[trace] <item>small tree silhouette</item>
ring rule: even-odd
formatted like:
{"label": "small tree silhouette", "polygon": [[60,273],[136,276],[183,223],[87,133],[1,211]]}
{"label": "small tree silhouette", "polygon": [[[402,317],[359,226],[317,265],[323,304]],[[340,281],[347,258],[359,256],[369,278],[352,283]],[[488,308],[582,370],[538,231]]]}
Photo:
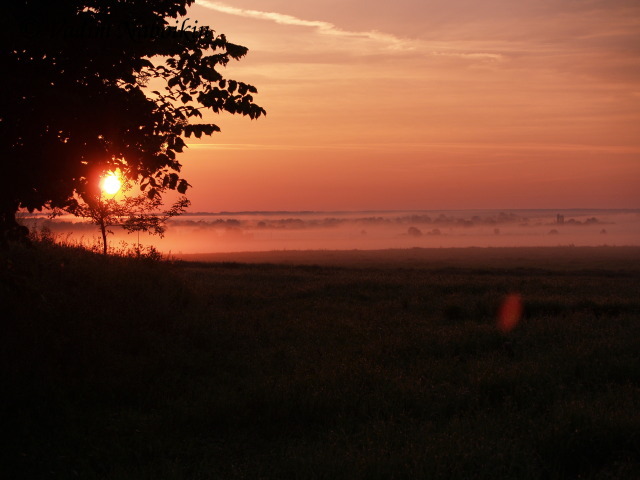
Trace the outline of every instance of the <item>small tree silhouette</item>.
{"label": "small tree silhouette", "polygon": [[[113,233],[109,228],[115,226],[121,227],[130,233],[143,231],[163,238],[166,228],[166,223],[169,218],[183,214],[191,203],[185,196],[180,197],[167,211],[161,211],[163,204],[161,198],[156,195],[139,194],[132,196],[127,194],[131,187],[129,182],[125,182],[121,189],[121,199],[116,199],[116,195],[107,198],[101,193],[75,198],[71,205],[64,209],[58,209],[54,211],[54,216],[67,212],[79,217],[88,219],[99,228],[101,235],[103,256],[108,254],[107,235]],[[139,236],[135,251],[140,254]]]}

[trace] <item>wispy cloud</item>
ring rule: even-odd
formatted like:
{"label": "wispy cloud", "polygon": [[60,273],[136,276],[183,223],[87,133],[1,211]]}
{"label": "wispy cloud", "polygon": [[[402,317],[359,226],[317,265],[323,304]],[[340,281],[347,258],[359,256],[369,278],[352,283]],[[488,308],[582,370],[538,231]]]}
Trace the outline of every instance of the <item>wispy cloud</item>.
{"label": "wispy cloud", "polygon": [[389,47],[399,49],[406,49],[410,50],[416,48],[411,40],[403,39],[394,35],[376,31],[370,31],[360,32],[344,30],[329,22],[303,19],[290,15],[274,12],[268,12],[250,9],[244,9],[227,5],[220,2],[205,0],[198,0],[198,5],[226,14],[244,17],[271,21],[279,24],[312,28],[321,34],[326,35],[361,38],[373,40],[387,43]]}
{"label": "wispy cloud", "polygon": [[459,57],[460,58],[472,60],[478,60],[499,61],[504,59],[504,55],[496,53],[470,52],[446,51],[434,51],[430,54],[437,56]]}
{"label": "wispy cloud", "polygon": [[399,37],[395,35],[374,30],[366,31],[351,31],[342,29],[329,22],[318,20],[309,20],[282,13],[239,8],[215,1],[207,0],[197,0],[198,5],[212,10],[231,15],[269,21],[284,25],[305,27],[313,29],[321,35],[369,40],[377,42],[388,49],[403,51],[421,51],[427,54],[434,55],[456,57],[476,61],[495,61],[504,59],[504,56],[498,53],[469,52],[454,50],[447,48],[433,52],[433,46],[428,44],[424,41]]}

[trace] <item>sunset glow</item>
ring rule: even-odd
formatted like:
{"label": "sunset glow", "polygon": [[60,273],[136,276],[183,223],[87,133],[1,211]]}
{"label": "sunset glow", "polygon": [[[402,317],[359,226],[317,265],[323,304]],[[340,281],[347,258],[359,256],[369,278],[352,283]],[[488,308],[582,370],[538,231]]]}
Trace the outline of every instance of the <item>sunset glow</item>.
{"label": "sunset glow", "polygon": [[188,26],[208,24],[234,42],[250,47],[248,56],[227,66],[224,74],[257,86],[256,101],[268,111],[267,117],[252,121],[238,116],[205,114],[205,119],[219,124],[223,132],[201,139],[188,139],[189,148],[181,158],[184,175],[193,186],[189,193],[195,211],[519,208],[637,208],[640,204],[638,185],[640,178],[640,75],[636,67],[640,52],[640,3],[626,0],[582,2],[495,1],[491,2],[401,0],[393,2],[347,0],[340,2],[261,0],[197,1],[189,12]]}
{"label": "sunset glow", "polygon": [[110,195],[115,195],[121,189],[122,183],[117,173],[110,172],[101,179],[100,185],[101,189],[105,194]]}

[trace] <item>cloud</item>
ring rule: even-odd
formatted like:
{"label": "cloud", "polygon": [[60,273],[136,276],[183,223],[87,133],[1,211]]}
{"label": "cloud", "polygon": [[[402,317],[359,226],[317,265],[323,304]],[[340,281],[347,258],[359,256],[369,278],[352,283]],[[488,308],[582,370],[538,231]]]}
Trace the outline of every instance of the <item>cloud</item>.
{"label": "cloud", "polygon": [[477,60],[500,61],[504,59],[504,55],[496,53],[489,53],[475,52],[471,53],[461,52],[451,52],[435,51],[430,53],[433,55],[438,56],[459,57],[464,59]]}
{"label": "cloud", "polygon": [[475,61],[495,61],[504,60],[504,55],[497,53],[471,52],[452,50],[446,48],[433,52],[433,45],[423,41],[398,37],[392,34],[381,32],[376,30],[364,31],[351,31],[342,29],[329,22],[318,20],[307,20],[286,14],[234,7],[220,2],[208,0],[198,0],[198,5],[221,13],[248,18],[270,21],[282,25],[297,26],[310,28],[322,35],[355,39],[370,40],[380,44],[391,50],[410,52],[421,51],[431,55],[455,57]]}
{"label": "cloud", "polygon": [[244,9],[231,6],[218,2],[206,0],[198,0],[198,5],[226,14],[244,17],[271,21],[279,24],[312,28],[321,34],[326,35],[361,38],[387,43],[391,48],[412,50],[414,47],[413,42],[386,33],[375,31],[358,32],[343,30],[331,23],[317,20],[307,20],[288,15],[275,12],[268,12],[250,9]]}

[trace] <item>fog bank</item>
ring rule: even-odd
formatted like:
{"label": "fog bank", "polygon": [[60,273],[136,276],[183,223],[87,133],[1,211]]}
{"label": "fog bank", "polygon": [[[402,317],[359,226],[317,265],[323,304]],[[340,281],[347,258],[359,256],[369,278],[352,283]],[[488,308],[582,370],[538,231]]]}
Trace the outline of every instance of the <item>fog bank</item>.
{"label": "fog bank", "polygon": [[[164,238],[140,234],[130,234],[117,227],[111,227],[110,247],[119,248],[139,242],[144,245],[152,245],[164,254],[179,254],[289,250],[373,250],[397,248],[502,247],[537,246],[621,246],[640,245],[640,210],[554,210],[466,211],[358,212],[233,212],[188,214],[170,221]],[[95,244],[99,241],[97,227],[70,217],[62,217],[52,220],[36,215],[23,215],[22,222],[31,228],[49,228],[58,238],[87,245]]]}

